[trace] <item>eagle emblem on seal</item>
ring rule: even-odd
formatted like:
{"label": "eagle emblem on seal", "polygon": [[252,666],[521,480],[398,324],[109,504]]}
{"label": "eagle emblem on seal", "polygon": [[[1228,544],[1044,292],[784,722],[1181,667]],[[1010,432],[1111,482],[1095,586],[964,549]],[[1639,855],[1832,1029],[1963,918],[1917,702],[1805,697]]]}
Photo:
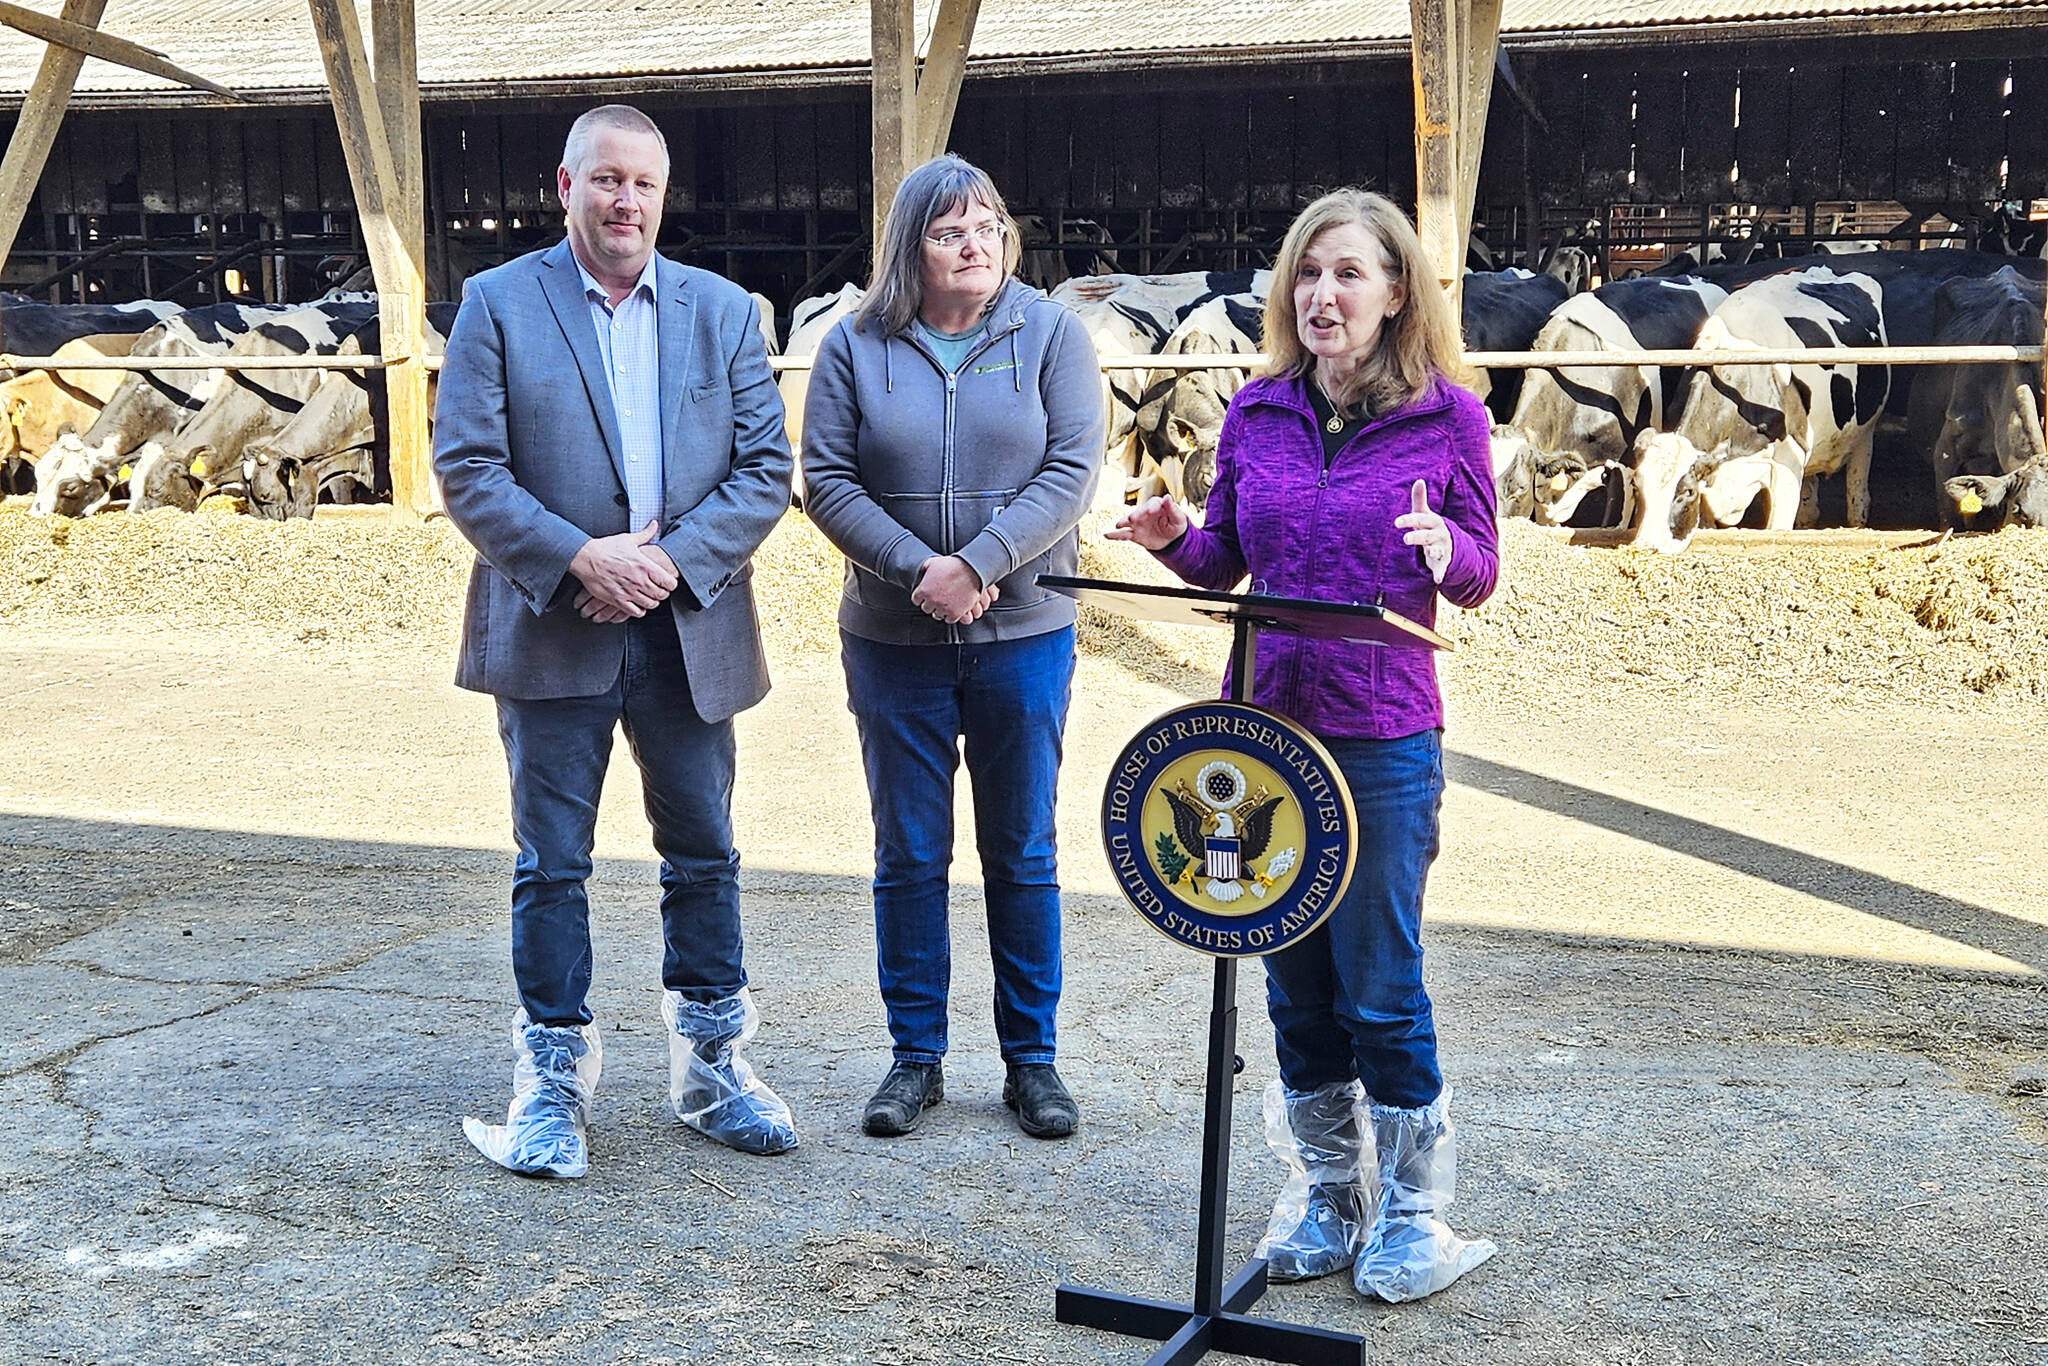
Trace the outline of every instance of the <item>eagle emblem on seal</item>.
{"label": "eagle emblem on seal", "polygon": [[1160,789],[1172,812],[1174,833],[1159,833],[1155,846],[1162,872],[1174,884],[1185,884],[1224,904],[1235,902],[1248,891],[1262,899],[1274,881],[1291,869],[1299,852],[1290,846],[1267,858],[1262,872],[1257,864],[1272,843],[1275,814],[1287,798],[1270,794],[1263,786],[1253,792],[1242,770],[1221,758],[1199,769],[1192,790],[1184,777],[1171,788]]}

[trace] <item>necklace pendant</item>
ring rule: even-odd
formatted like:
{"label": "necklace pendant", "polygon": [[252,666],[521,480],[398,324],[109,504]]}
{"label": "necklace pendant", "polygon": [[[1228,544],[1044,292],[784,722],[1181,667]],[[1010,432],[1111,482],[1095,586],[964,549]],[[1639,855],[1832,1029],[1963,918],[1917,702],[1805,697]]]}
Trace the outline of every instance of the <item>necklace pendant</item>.
{"label": "necklace pendant", "polygon": [[1325,430],[1331,434],[1337,434],[1341,432],[1344,424],[1340,415],[1334,414],[1325,421]]}

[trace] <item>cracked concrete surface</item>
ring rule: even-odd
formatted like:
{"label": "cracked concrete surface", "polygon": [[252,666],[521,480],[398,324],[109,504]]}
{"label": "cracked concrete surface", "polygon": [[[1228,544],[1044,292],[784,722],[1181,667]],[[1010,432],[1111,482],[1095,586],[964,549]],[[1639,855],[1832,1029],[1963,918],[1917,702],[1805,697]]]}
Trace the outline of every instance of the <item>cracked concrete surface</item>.
{"label": "cracked concrete surface", "polygon": [[[1001,1105],[973,854],[957,870],[954,1034],[945,1103],[906,1141],[862,1137],[857,1110],[886,1065],[864,876],[870,836],[849,719],[829,660],[785,661],[776,694],[743,725],[739,812],[749,958],[764,1019],[753,1060],[795,1108],[804,1145],[781,1160],[747,1159],[683,1131],[667,1112],[650,865],[631,769],[616,767],[600,824],[594,1004],[607,1049],[586,1180],[527,1183],[487,1167],[460,1137],[459,1117],[502,1113],[508,1064],[504,777],[486,703],[445,688],[442,654],[326,656],[138,632],[131,641],[53,631],[9,637],[0,659],[38,690],[0,702],[0,1181],[0,1301],[9,1358],[32,1362],[609,1361],[1137,1363],[1144,1344],[1051,1322],[1052,1288],[1062,1279],[1179,1300],[1191,1281],[1209,963],[1157,936],[1114,897],[1090,827],[1105,754],[1175,698],[1160,682],[1086,663],[1070,732],[1062,850],[1070,893],[1061,1065],[1086,1115],[1071,1142],[1027,1140]],[[1451,734],[1444,856],[1431,882],[1430,973],[1461,1130],[1459,1227],[1499,1241],[1499,1258],[1424,1305],[1367,1305],[1337,1279],[1275,1290],[1260,1312],[1366,1333],[1371,1360],[1453,1362],[2048,1362],[2048,1098],[2048,937],[2032,791],[2048,747],[2040,727],[1935,713],[1657,715],[1612,698],[1575,733],[1532,744],[1511,704],[1461,698]],[[154,689],[231,660],[247,703],[238,733],[327,737],[278,761],[202,716],[135,730],[112,761],[95,735],[47,724],[77,687]],[[1228,1243],[1247,1253],[1279,1179],[1258,1129],[1259,1094],[1273,1070],[1255,965],[1246,965]],[[1964,742],[1985,771],[1957,771]]]}

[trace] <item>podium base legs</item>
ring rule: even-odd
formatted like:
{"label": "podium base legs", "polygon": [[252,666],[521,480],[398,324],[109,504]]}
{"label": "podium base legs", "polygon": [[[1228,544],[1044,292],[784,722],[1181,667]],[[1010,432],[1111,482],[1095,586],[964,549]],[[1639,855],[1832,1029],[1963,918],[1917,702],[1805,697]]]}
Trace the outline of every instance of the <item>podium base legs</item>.
{"label": "podium base legs", "polygon": [[1254,1258],[1223,1287],[1219,1314],[1204,1315],[1188,1304],[1149,1300],[1063,1284],[1056,1291],[1056,1321],[1150,1339],[1163,1344],[1147,1361],[1147,1366],[1193,1366],[1213,1351],[1295,1366],[1364,1366],[1366,1341],[1357,1335],[1251,1317],[1244,1313],[1267,1289],[1265,1261]]}

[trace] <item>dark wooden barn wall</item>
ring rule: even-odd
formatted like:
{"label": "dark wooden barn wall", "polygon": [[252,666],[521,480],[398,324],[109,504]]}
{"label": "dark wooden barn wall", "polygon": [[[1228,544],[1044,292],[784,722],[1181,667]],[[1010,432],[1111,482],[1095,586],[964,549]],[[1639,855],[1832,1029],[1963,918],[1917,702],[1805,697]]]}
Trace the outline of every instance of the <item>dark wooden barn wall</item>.
{"label": "dark wooden barn wall", "polygon": [[1799,203],[1816,200],[1889,199],[1903,202],[1982,201],[2000,196],[2000,162],[2009,167],[2002,194],[2009,199],[2048,195],[2048,62],[1987,60],[1804,67],[1785,64],[1697,69],[1575,64],[1553,61],[1524,63],[1521,82],[1551,127],[1531,134],[1527,158],[1522,154],[1521,109],[1497,95],[1491,108],[1481,195],[1491,202],[1521,202],[1528,187],[1546,204],[1758,202]]}
{"label": "dark wooden barn wall", "polygon": [[[2001,162],[2007,166],[2006,198],[2048,196],[2048,60],[1632,69],[1625,53],[1594,64],[1535,58],[1520,64],[1522,82],[1550,126],[1526,128],[1521,109],[1501,92],[1493,99],[1480,193],[1486,203],[1603,204],[1799,203],[1821,199],[1984,200],[1998,196]],[[1288,211],[1332,184],[1364,184],[1408,200],[1414,183],[1409,86],[1395,83],[1122,95],[970,95],[961,102],[952,146],[987,168],[1020,210]],[[49,213],[250,213],[349,211],[354,205],[334,122],[325,112],[255,115],[209,112],[140,115],[76,112],[66,120],[40,187],[37,207]],[[850,102],[653,110],[670,141],[676,209],[858,212],[868,191],[866,105]],[[553,176],[569,113],[428,113],[433,202],[444,215],[553,208]]]}

